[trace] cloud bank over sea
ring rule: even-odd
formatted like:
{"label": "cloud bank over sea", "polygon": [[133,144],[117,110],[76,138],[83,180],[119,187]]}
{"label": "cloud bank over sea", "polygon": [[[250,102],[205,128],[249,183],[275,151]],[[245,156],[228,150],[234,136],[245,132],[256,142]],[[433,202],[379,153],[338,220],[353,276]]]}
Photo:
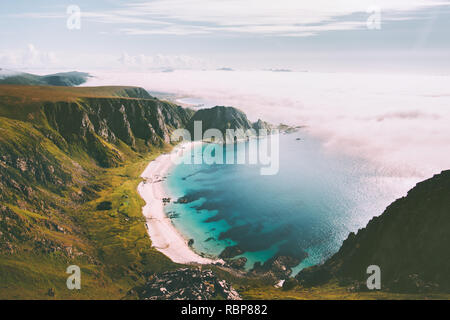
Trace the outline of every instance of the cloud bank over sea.
{"label": "cloud bank over sea", "polygon": [[306,125],[310,134],[321,138],[326,148],[332,152],[342,152],[364,158],[384,171],[386,176],[409,186],[423,179],[450,167],[450,80],[448,75],[420,75],[340,73],[248,71],[207,71],[177,70],[172,72],[93,72],[95,76],[85,85],[128,85],[141,86],[148,90],[174,93],[180,95],[215,101],[219,105],[229,105],[237,107],[247,113],[252,120],[259,118],[275,123],[281,122],[293,125]]}

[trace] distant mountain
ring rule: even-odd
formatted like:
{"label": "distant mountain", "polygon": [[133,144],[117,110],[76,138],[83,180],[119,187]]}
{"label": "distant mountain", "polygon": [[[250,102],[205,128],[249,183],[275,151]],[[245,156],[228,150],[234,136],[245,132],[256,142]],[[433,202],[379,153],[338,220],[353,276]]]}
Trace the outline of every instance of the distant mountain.
{"label": "distant mountain", "polygon": [[268,71],[277,72],[292,72],[292,70],[288,69],[278,68],[274,68],[276,69],[268,69]]}
{"label": "distant mountain", "polygon": [[193,138],[194,136],[194,125],[196,121],[201,121],[202,125],[202,134],[209,129],[218,129],[223,134],[225,134],[227,129],[241,129],[245,131],[252,128],[252,124],[247,118],[246,114],[240,110],[233,107],[217,106],[210,109],[201,109],[196,112],[190,120],[187,127]]}
{"label": "distant mountain", "polygon": [[233,71],[235,70],[229,67],[224,67],[216,69],[218,71]]}
{"label": "distant mountain", "polygon": [[380,267],[382,289],[408,293],[430,291],[450,292],[450,169],[418,184],[408,192],[407,196],[397,200],[387,207],[383,214],[372,219],[365,228],[359,230],[357,234],[351,233],[345,241],[339,251],[322,265],[311,267],[300,272],[297,276],[298,281],[306,286],[314,286],[322,284],[332,279],[338,279],[343,285],[355,284],[356,288],[364,289],[366,280],[370,276],[366,272],[368,266],[375,265]]}
{"label": "distant mountain", "polygon": [[[244,134],[248,130],[255,130],[257,135],[261,129],[269,130],[273,127],[267,122],[260,120],[254,123],[249,121],[245,113],[238,109],[233,107],[219,106],[207,109],[201,109],[196,112],[190,120],[187,127],[193,138],[194,136],[194,124],[197,120],[202,122],[202,134],[209,129],[218,129],[224,136],[227,129],[239,130],[243,130]],[[238,137],[239,140],[242,137]]]}
{"label": "distant mountain", "polygon": [[71,72],[58,73],[47,75],[41,76],[27,73],[15,72],[8,70],[0,69],[0,84],[28,85],[40,85],[63,86],[76,86],[86,82],[90,75],[87,73],[73,71]]}

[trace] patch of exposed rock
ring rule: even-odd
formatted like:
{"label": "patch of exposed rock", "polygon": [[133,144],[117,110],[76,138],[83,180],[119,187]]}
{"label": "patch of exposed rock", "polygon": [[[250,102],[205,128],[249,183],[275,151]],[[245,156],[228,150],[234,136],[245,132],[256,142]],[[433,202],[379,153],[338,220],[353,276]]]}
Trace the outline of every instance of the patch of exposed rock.
{"label": "patch of exposed rock", "polygon": [[289,277],[292,272],[292,268],[299,264],[302,260],[295,257],[284,255],[276,255],[268,260],[263,264],[256,262],[251,272],[255,274],[264,274],[270,276],[275,279],[285,279]]}
{"label": "patch of exposed rock", "polygon": [[233,245],[235,246],[229,246],[224,249],[219,255],[219,258],[226,259],[230,259],[243,253],[245,252],[237,245]]}
{"label": "patch of exposed rock", "polygon": [[233,289],[231,285],[224,280],[220,280],[211,270],[207,270],[184,268],[175,271],[171,271],[153,275],[148,280],[145,285],[131,290],[128,294],[130,295],[137,294],[139,299],[154,300],[207,300],[216,299],[241,300],[239,293]]}
{"label": "patch of exposed rock", "polygon": [[227,259],[225,260],[230,267],[234,269],[243,270],[247,262],[247,258],[245,257],[239,257],[241,258],[231,259]]}

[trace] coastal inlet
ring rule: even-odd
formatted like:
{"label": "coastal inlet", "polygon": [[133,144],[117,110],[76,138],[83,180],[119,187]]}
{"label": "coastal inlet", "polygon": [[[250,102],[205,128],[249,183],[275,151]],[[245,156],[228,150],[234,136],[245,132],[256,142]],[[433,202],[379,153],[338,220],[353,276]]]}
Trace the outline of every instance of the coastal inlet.
{"label": "coastal inlet", "polygon": [[[172,222],[185,239],[192,239],[189,244],[201,257],[232,259],[235,267],[258,271],[278,263],[293,268],[292,276],[304,267],[319,263],[336,252],[349,233],[365,225],[371,217],[381,212],[393,199],[395,192],[375,178],[381,174],[363,160],[332,153],[322,147],[320,141],[310,136],[304,129],[297,132],[280,136],[280,169],[278,174],[270,176],[260,176],[260,165],[240,164],[180,164],[170,169],[164,183],[166,191],[173,200],[163,208]],[[223,146],[224,158],[231,147],[240,152],[236,145]],[[206,145],[193,148],[195,153],[201,153]],[[186,153],[185,157],[194,156]],[[247,153],[249,148],[243,148]]]}

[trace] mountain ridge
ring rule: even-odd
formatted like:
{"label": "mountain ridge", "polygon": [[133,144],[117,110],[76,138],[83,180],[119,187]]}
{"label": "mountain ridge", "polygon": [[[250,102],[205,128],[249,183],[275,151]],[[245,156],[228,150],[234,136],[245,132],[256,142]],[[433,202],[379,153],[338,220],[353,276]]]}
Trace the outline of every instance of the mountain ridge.
{"label": "mountain ridge", "polygon": [[266,134],[270,134],[270,130],[274,127],[266,122],[259,119],[253,123],[248,119],[246,114],[238,108],[227,106],[214,106],[216,107],[201,109],[197,110],[188,123],[186,128],[190,133],[192,138],[196,140],[195,133],[195,128],[194,126],[196,121],[201,121],[202,135],[210,129],[219,130],[227,141],[231,141],[232,137],[227,133],[227,130],[234,130],[237,138],[242,139],[247,138],[246,134],[254,135],[256,136],[263,132],[261,131],[266,129]]}

